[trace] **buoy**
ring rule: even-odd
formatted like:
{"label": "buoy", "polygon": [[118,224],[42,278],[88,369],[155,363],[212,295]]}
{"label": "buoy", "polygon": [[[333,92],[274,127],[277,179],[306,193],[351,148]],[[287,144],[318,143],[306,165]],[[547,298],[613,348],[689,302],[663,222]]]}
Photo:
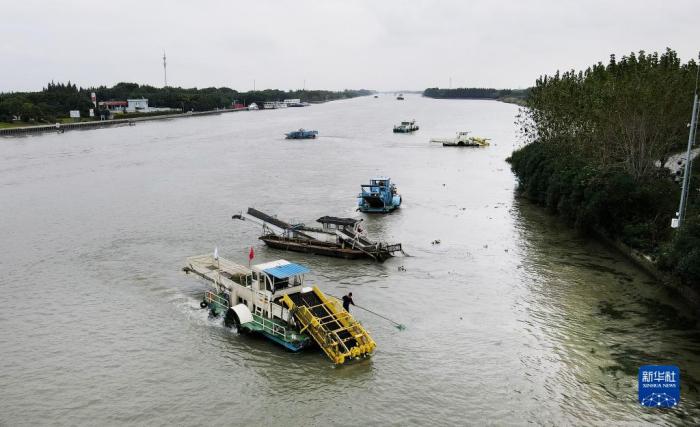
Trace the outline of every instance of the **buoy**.
{"label": "buoy", "polygon": [[207,307],[208,305],[206,301],[201,301],[200,303],[200,307],[203,309]]}

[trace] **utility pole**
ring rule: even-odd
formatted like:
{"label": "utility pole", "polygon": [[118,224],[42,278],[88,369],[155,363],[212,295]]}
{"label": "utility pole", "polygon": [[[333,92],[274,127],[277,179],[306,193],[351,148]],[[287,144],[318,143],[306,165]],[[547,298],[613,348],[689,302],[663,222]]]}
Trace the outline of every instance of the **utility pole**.
{"label": "utility pole", "polygon": [[672,227],[677,229],[681,227],[685,218],[685,212],[687,208],[687,203],[692,167],[692,161],[691,157],[692,147],[694,145],[697,125],[698,113],[698,92],[697,88],[698,84],[698,78],[700,75],[700,63],[699,63],[696,77],[696,81],[692,112],[686,157],[683,180],[682,190],[680,198],[680,203],[676,218],[672,222]]}
{"label": "utility pole", "polygon": [[452,79],[453,78],[449,77],[449,89],[453,88],[452,87]]}
{"label": "utility pole", "polygon": [[167,87],[167,74],[166,55],[164,50],[163,56],[163,60],[164,76],[164,88]]}

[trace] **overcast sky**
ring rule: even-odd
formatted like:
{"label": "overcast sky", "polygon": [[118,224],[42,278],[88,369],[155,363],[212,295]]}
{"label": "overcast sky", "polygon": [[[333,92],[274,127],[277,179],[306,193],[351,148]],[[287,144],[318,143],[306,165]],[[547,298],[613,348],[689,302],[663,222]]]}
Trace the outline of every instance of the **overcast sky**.
{"label": "overcast sky", "polygon": [[240,90],[251,90],[255,79],[257,88],[298,89],[306,82],[306,89],[368,88],[382,90],[447,87],[451,76],[453,87],[528,87],[542,73],[552,73],[558,69],[581,68],[598,61],[606,62],[611,52],[620,56],[631,51],[675,49],[684,61],[696,56],[700,46],[700,1],[696,0],[578,0],[425,1],[355,0],[234,1],[96,0],[0,0],[0,91],[38,90],[49,81],[71,81],[83,87],[125,81],[163,86],[162,54],[167,51],[168,85],[188,87],[228,86]]}

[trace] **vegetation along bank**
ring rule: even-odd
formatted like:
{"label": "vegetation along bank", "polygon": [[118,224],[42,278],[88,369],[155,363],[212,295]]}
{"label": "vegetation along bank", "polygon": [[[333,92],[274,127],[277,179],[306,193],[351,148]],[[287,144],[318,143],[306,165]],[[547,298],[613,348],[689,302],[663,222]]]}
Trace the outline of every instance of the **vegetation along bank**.
{"label": "vegetation along bank", "polygon": [[373,92],[366,90],[346,90],[342,91],[308,90],[286,91],[269,89],[256,91],[240,92],[226,87],[216,88],[195,88],[165,87],[161,88],[133,83],[119,83],[112,87],[101,86],[90,88],[79,87],[72,83],[55,83],[51,82],[39,92],[26,92],[0,93],[0,128],[3,123],[26,124],[52,124],[68,117],[71,110],[79,110],[82,117],[88,117],[89,109],[94,108],[91,98],[91,93],[95,93],[98,101],[122,100],[141,98],[147,99],[151,107],[169,108],[195,112],[229,108],[235,103],[245,104],[256,103],[260,105],[268,101],[280,101],[286,99],[300,99],[306,102],[322,102],[368,95]]}
{"label": "vegetation along bank", "polygon": [[683,288],[700,292],[700,199],[698,191],[699,178],[697,170],[693,173],[686,217],[683,228],[673,230],[670,226],[679,204],[681,171],[672,171],[664,166],[671,162],[677,166],[677,154],[686,150],[697,67],[696,61],[682,62],[672,49],[661,53],[632,53],[619,59],[612,55],[607,65],[599,62],[582,71],[559,72],[539,78],[526,99],[526,108],[521,109],[518,120],[525,145],[514,152],[509,160],[518,180],[520,194],[545,207],[582,232],[602,233],[606,238],[622,243],[636,251]]}
{"label": "vegetation along bank", "polygon": [[489,99],[518,104],[525,105],[525,100],[530,89],[505,89],[483,88],[457,88],[453,89],[435,88],[424,89],[423,96],[432,98],[443,99]]}

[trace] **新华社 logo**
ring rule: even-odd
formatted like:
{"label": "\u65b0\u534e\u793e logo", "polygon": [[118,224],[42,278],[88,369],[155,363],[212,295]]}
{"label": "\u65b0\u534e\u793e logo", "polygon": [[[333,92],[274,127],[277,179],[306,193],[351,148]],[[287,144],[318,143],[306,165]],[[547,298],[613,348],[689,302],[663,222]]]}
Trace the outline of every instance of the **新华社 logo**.
{"label": "\u65b0\u534e\u793e logo", "polygon": [[643,406],[654,407],[663,407],[668,408],[676,406],[680,401],[680,371],[678,367],[673,365],[646,365],[639,368],[638,377],[638,397],[639,401]]}

